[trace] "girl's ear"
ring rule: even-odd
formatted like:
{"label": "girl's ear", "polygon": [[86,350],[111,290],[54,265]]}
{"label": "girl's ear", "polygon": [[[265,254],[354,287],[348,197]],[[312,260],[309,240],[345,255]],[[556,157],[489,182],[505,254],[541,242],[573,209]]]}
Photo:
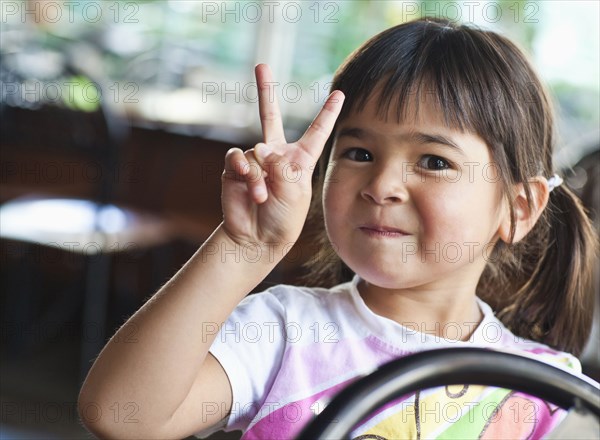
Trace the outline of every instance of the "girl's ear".
{"label": "girl's ear", "polygon": [[[516,185],[516,195],[512,202],[515,214],[515,232],[512,243],[516,243],[523,239],[536,223],[548,203],[549,194],[548,183],[546,177],[538,176],[528,181],[532,198],[530,207],[528,204],[525,190],[522,183]],[[510,237],[511,221],[508,208],[499,227],[499,238],[506,243],[510,243]]]}

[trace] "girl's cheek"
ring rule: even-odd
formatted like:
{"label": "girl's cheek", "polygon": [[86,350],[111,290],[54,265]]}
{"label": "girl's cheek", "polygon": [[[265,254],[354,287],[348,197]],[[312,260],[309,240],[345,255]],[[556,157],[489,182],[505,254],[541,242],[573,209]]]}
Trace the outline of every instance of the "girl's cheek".
{"label": "girl's cheek", "polygon": [[449,233],[454,234],[461,231],[465,226],[464,224],[465,218],[473,218],[472,214],[469,215],[470,210],[464,202],[464,197],[460,197],[460,190],[458,195],[448,191],[439,190],[441,191],[429,192],[414,196],[413,199],[418,210],[421,223],[420,227],[427,236],[433,238],[441,240]]}
{"label": "girl's cheek", "polygon": [[338,165],[333,164],[327,167],[327,171],[325,175],[324,186],[324,194],[338,194],[346,189],[345,185],[349,183],[351,178],[353,177],[352,173],[349,173],[348,170]]}
{"label": "girl's cheek", "polygon": [[335,211],[338,209],[337,205],[341,198],[340,195],[340,191],[341,181],[337,173],[333,173],[326,175],[324,183],[322,196],[324,213],[332,215],[331,214],[335,215]]}
{"label": "girl's cheek", "polygon": [[337,183],[339,179],[338,174],[339,176],[338,167],[335,162],[330,162],[327,167],[325,174],[324,181],[324,191],[330,191],[336,187],[332,187],[332,184]]}

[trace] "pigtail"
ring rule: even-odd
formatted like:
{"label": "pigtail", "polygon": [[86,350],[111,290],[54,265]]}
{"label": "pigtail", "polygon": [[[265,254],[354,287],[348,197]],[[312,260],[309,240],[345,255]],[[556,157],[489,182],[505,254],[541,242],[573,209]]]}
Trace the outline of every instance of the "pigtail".
{"label": "pigtail", "polygon": [[[569,188],[563,185],[554,189],[550,194],[548,206],[542,218],[522,243],[518,244],[513,250],[516,263],[521,269],[521,274],[514,288],[512,298],[505,298],[507,306],[498,308],[498,317],[517,335],[542,342],[561,350],[568,351],[576,355],[581,353],[591,329],[594,301],[592,286],[593,261],[597,250],[597,236],[581,202]],[[514,259],[508,264],[516,264]]]}

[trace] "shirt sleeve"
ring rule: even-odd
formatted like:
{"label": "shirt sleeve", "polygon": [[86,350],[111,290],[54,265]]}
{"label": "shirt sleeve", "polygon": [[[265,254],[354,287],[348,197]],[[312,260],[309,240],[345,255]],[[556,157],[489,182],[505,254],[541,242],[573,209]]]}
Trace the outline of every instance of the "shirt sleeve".
{"label": "shirt sleeve", "polygon": [[225,430],[245,430],[261,408],[280,368],[285,346],[285,309],[275,295],[267,291],[249,296],[242,301],[221,327],[209,351],[221,364],[229,379],[233,396],[232,406]]}

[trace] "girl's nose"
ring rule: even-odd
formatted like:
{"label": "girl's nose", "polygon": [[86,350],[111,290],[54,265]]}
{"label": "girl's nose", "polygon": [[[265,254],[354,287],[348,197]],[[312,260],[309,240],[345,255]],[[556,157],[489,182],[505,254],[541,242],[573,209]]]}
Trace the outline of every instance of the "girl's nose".
{"label": "girl's nose", "polygon": [[406,185],[406,175],[398,167],[387,166],[382,169],[376,170],[372,174],[361,191],[361,196],[366,200],[380,204],[399,203],[408,201],[408,193]]}

